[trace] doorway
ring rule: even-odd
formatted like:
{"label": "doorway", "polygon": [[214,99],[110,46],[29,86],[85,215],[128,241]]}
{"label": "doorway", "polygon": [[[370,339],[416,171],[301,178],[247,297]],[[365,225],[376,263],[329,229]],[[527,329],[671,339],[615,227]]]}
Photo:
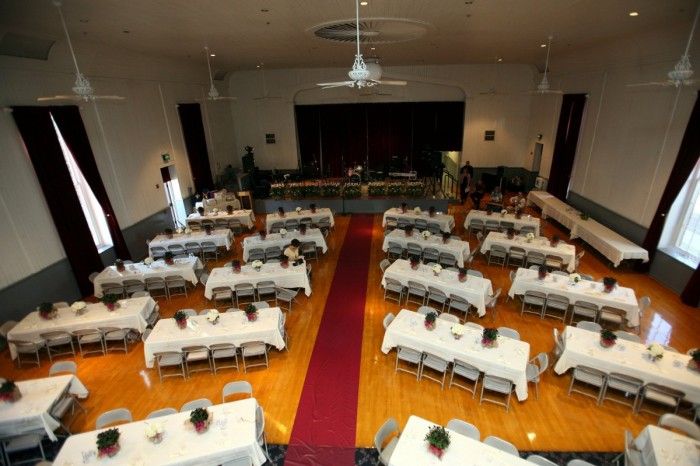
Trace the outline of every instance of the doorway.
{"label": "doorway", "polygon": [[214,189],[214,187],[201,111],[199,104],[177,104],[178,112],[180,120],[187,154],[190,166],[195,192],[200,193]]}
{"label": "doorway", "polygon": [[563,97],[559,121],[556,136],[549,179],[547,187],[547,191],[564,202],[567,198],[574,161],[576,153],[584,110],[587,98],[587,94],[565,94]]}
{"label": "doorway", "polygon": [[543,143],[535,143],[533,154],[533,160],[531,170],[534,173],[539,173],[541,166],[541,161],[543,149]]}
{"label": "doorway", "polygon": [[161,175],[162,177],[164,190],[174,225],[179,226],[184,228],[187,216],[177,176],[177,171],[175,165],[170,165],[161,168]]}

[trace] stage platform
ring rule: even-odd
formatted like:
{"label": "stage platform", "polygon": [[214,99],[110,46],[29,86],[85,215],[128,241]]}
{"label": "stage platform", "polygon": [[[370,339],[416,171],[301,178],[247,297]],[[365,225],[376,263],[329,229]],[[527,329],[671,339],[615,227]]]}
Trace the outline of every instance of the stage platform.
{"label": "stage platform", "polygon": [[399,206],[405,201],[410,208],[418,206],[427,211],[432,205],[438,211],[447,212],[449,203],[458,203],[459,201],[454,199],[434,198],[378,197],[361,197],[352,199],[334,198],[275,199],[255,199],[255,213],[275,213],[280,206],[286,211],[292,211],[297,207],[307,208],[313,202],[318,208],[327,207],[339,214],[362,213],[368,213],[372,214],[383,213],[390,208]]}

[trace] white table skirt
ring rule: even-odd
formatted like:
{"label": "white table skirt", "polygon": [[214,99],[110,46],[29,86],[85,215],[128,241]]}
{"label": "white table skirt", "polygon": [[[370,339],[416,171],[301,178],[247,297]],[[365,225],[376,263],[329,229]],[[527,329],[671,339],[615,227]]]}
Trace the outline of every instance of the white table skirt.
{"label": "white table skirt", "polygon": [[576,301],[585,301],[595,304],[599,307],[608,306],[626,311],[629,327],[635,327],[639,325],[639,307],[634,290],[617,285],[611,293],[603,292],[603,283],[584,280],[574,284],[566,277],[548,273],[544,281],[538,279],[538,271],[519,268],[509,291],[509,295],[512,299],[516,295],[523,295],[527,291],[538,291],[546,293],[555,293],[568,297],[572,305]]}
{"label": "white table skirt", "polygon": [[441,253],[443,252],[453,254],[456,258],[458,267],[464,267],[464,261],[469,257],[470,253],[469,242],[451,239],[444,243],[441,235],[432,235],[426,240],[415,230],[409,238],[403,230],[396,229],[386,234],[382,247],[383,251],[387,251],[389,246],[390,241],[398,243],[405,249],[408,242],[413,242],[418,244],[423,248],[429,247],[437,249]]}
{"label": "white table skirt", "polygon": [[242,265],[240,273],[234,273],[232,267],[218,268],[213,268],[207,281],[204,294],[207,299],[212,299],[212,289],[216,287],[227,286],[233,288],[235,284],[242,283],[251,283],[254,285],[261,281],[273,281],[278,287],[287,288],[303,288],[306,296],[311,296],[311,287],[306,270],[305,262],[295,267],[290,261],[288,268],[282,268],[279,263],[268,263],[264,264],[259,272],[254,270],[251,265]]}
{"label": "white table skirt", "polygon": [[438,424],[416,416],[412,414],[403,430],[389,461],[389,466],[530,466],[534,464],[525,460],[448,429],[451,441],[449,447],[445,450],[441,459],[429,452],[427,443],[424,439],[430,428]]}
{"label": "white table skirt", "polygon": [[269,234],[272,226],[275,222],[285,222],[288,220],[295,220],[299,221],[303,218],[309,217],[312,219],[312,223],[318,223],[319,220],[323,218],[328,218],[331,226],[334,226],[334,219],[332,211],[328,208],[317,208],[315,213],[313,213],[307,209],[302,210],[298,213],[294,210],[286,213],[281,218],[277,212],[267,214],[266,219],[266,229]]}
{"label": "white table skirt", "polygon": [[440,319],[436,320],[437,324],[434,330],[427,330],[424,325],[424,316],[415,312],[403,309],[387,328],[382,345],[382,350],[385,354],[398,345],[406,346],[421,351],[427,351],[450,362],[458,359],[473,365],[484,373],[505,378],[514,382],[516,395],[520,402],[528,398],[526,368],[529,357],[530,346],[527,342],[499,336],[497,348],[485,348],[481,346],[482,332],[465,326],[465,333],[461,339],[457,340],[450,334],[453,323]]}
{"label": "white table skirt", "polygon": [[455,225],[454,217],[450,215],[439,213],[437,213],[431,218],[428,211],[423,211],[419,214],[415,213],[413,209],[408,209],[405,213],[399,208],[391,208],[384,212],[382,226],[386,227],[386,220],[387,216],[405,219],[414,224],[417,219],[421,219],[425,220],[429,223],[436,223],[440,225],[440,230],[444,232],[451,232]]}
{"label": "white table skirt", "polygon": [[0,402],[0,437],[9,437],[43,429],[52,441],[58,440],[54,432],[60,425],[49,413],[53,405],[62,395],[65,391],[85,399],[88,395],[88,391],[81,381],[73,375],[62,375],[52,377],[15,382],[22,396],[19,400],[13,403]]}
{"label": "white table skirt", "polygon": [[297,230],[288,231],[284,238],[278,233],[269,233],[264,241],[257,235],[247,236],[243,241],[243,260],[247,262],[250,254],[250,250],[254,248],[265,248],[277,246],[284,250],[284,247],[290,243],[293,239],[297,239],[301,242],[314,242],[317,248],[321,248],[323,253],[327,253],[328,247],[324,237],[320,229],[312,228],[306,230],[306,233],[303,235]]}
{"label": "white table skirt", "polygon": [[546,200],[555,197],[545,191],[532,190],[528,193],[527,200],[528,204],[531,205],[533,204],[537,206],[541,209],[543,209],[545,204]]}
{"label": "white table skirt", "polygon": [[403,286],[407,286],[409,280],[419,282],[426,287],[431,286],[441,290],[447,295],[454,294],[465,299],[476,308],[479,316],[483,317],[486,312],[486,303],[493,292],[491,281],[487,279],[468,275],[466,282],[459,282],[458,273],[446,270],[442,271],[438,277],[434,276],[432,268],[420,263],[418,270],[413,270],[408,260],[398,259],[387,268],[382,279],[382,287],[386,284],[385,278],[388,277],[399,281]]}
{"label": "white table skirt", "polygon": [[[258,445],[256,435],[255,413],[257,402],[253,397],[242,400],[210,406],[206,408],[213,417],[208,432],[201,434],[196,433],[189,422],[190,412],[177,413],[152,420],[138,421],[119,425],[120,437],[119,441],[121,449],[112,459],[96,457],[96,440],[99,430],[72,435],[68,438],[54,461],[54,466],[99,465],[110,464],[141,465],[215,466],[241,458],[250,457],[254,466],[261,466],[266,460],[263,449]],[[153,444],[145,437],[145,429],[148,424],[157,422],[164,427],[164,435],[161,444]]]}
{"label": "white table skirt", "polygon": [[546,255],[554,255],[562,258],[567,271],[571,273],[575,272],[575,254],[576,256],[575,246],[560,241],[557,247],[551,247],[549,238],[543,237],[536,237],[532,242],[528,242],[525,237],[517,235],[512,239],[508,239],[507,234],[498,232],[489,232],[485,239],[480,251],[485,254],[490,250],[492,244],[503,246],[507,251],[512,247],[519,247],[529,252],[533,251],[542,253]]}
{"label": "white table skirt", "polygon": [[189,234],[173,234],[171,240],[164,235],[157,235],[149,244],[149,253],[152,257],[152,247],[161,247],[166,248],[172,245],[179,245],[185,247],[186,243],[196,243],[201,245],[202,242],[212,242],[218,247],[224,247],[229,251],[233,242],[233,233],[227,229],[218,229],[213,231],[209,236],[203,231],[196,231]]}
{"label": "white table skirt", "polygon": [[694,439],[690,437],[653,425],[649,425],[641,432],[635,440],[635,445],[641,452],[644,466],[695,466],[700,465],[700,441]]}
{"label": "white table skirt", "polygon": [[652,363],[647,356],[647,345],[618,339],[616,344],[611,348],[604,348],[599,345],[600,337],[599,333],[568,326],[564,332],[564,351],[554,367],[555,372],[562,374],[570,368],[580,365],[586,365],[600,370],[607,373],[616,372],[639,378],[646,383],[655,383],[683,391],[686,395],[686,399],[693,403],[700,403],[700,373],[687,367],[690,356],[683,354],[666,351],[661,360]]}
{"label": "white table skirt", "polygon": [[184,329],[180,329],[173,318],[159,320],[144,344],[144,354],[147,367],[152,368],[154,364],[154,354],[158,352],[171,351],[180,351],[184,346],[199,345],[209,346],[220,343],[232,343],[239,347],[244,342],[262,341],[281,350],[285,347],[284,339],[280,330],[280,307],[259,309],[257,321],[249,322],[243,311],[229,312],[220,313],[219,322],[214,326],[206,319],[206,315],[193,316],[188,319],[188,326]]}
{"label": "white table skirt", "polygon": [[486,211],[477,210],[471,209],[467,215],[464,224],[465,229],[469,228],[469,223],[474,219],[483,221],[485,225],[486,221],[498,221],[499,223],[503,221],[514,223],[514,229],[519,231],[524,226],[529,226],[535,228],[535,236],[540,236],[540,219],[529,215],[523,215],[520,219],[516,218],[514,214],[510,213],[503,215],[499,213],[494,213],[491,215],[487,215]]}
{"label": "white table skirt", "polygon": [[118,272],[114,266],[110,266],[104,269],[94,280],[94,295],[99,298],[103,296],[102,289],[102,283],[121,283],[125,280],[130,279],[143,280],[153,277],[180,276],[194,285],[198,284],[198,279],[194,271],[203,267],[200,260],[196,257],[188,257],[186,258],[175,259],[173,265],[167,265],[162,259],[155,261],[149,266],[142,263],[130,264],[125,265],[125,272]]}
{"label": "white table skirt", "polygon": [[[156,306],[156,302],[150,297],[141,297],[121,300],[119,307],[113,311],[109,311],[104,304],[100,303],[89,304],[83,314],[77,315],[69,308],[58,308],[56,318],[48,320],[41,318],[37,311],[31,312],[8,333],[8,340],[31,341],[42,341],[40,334],[53,331],[62,331],[71,332],[81,329],[91,329],[102,327],[134,328],[140,332],[144,331],[147,325],[147,318]],[[12,358],[16,358],[16,352],[13,344],[9,344]]]}
{"label": "white table skirt", "polygon": [[210,220],[214,221],[219,220],[231,220],[235,219],[240,221],[240,223],[250,229],[255,226],[255,218],[252,210],[235,210],[229,215],[225,210],[223,211],[219,210],[217,213],[207,212],[203,217],[197,213],[190,214],[187,219],[188,222],[200,222],[203,220]]}

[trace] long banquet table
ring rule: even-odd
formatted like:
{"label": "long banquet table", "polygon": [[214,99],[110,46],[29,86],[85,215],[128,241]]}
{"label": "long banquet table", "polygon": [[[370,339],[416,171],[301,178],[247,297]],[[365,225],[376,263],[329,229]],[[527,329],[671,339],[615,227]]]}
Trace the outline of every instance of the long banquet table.
{"label": "long banquet table", "polygon": [[252,229],[255,225],[255,218],[252,210],[235,210],[230,214],[226,211],[221,211],[221,210],[215,213],[209,212],[202,216],[198,213],[190,214],[187,219],[188,223],[192,222],[201,223],[202,220],[210,220],[214,221],[221,220],[239,220],[242,225],[250,229]]}
{"label": "long banquet table", "polygon": [[420,245],[423,249],[428,247],[437,249],[439,253],[449,253],[455,256],[459,267],[464,267],[464,263],[470,254],[469,242],[450,238],[446,243],[440,235],[431,235],[428,239],[424,239],[419,232],[414,231],[411,236],[407,236],[405,231],[399,229],[395,229],[386,235],[382,247],[383,251],[387,251],[389,247],[389,242],[394,242],[406,249],[408,241]]}
{"label": "long banquet table", "polygon": [[277,222],[285,222],[289,220],[294,220],[298,221],[304,218],[311,218],[313,224],[318,223],[320,219],[327,218],[331,226],[334,226],[334,219],[332,211],[328,208],[317,208],[315,212],[312,213],[310,209],[304,209],[297,213],[296,211],[286,212],[282,217],[276,212],[267,214],[266,219],[266,229],[269,234],[273,224]]}
{"label": "long banquet table", "polygon": [[198,280],[195,271],[203,267],[201,261],[196,257],[187,257],[185,258],[174,259],[173,265],[166,264],[162,259],[155,261],[150,265],[142,263],[126,264],[123,272],[117,271],[115,266],[107,266],[94,280],[94,295],[99,298],[103,296],[102,287],[103,283],[123,283],[124,280],[133,279],[142,281],[152,277],[180,276],[194,285],[198,284]]}
{"label": "long banquet table", "polygon": [[[150,297],[142,297],[120,300],[118,307],[113,311],[109,311],[104,304],[100,303],[89,304],[83,314],[78,315],[69,307],[57,308],[57,317],[49,320],[41,318],[37,311],[31,312],[10,331],[7,336],[8,340],[31,341],[38,342],[42,341],[40,334],[53,331],[61,331],[72,332],[76,330],[103,327],[133,328],[142,333],[148,324],[147,319],[156,306],[156,302]],[[12,358],[17,357],[14,345],[9,343]]]}
{"label": "long banquet table", "polygon": [[476,308],[479,316],[483,317],[486,312],[486,305],[490,296],[493,292],[491,281],[487,279],[468,275],[465,282],[459,282],[457,272],[443,270],[437,278],[429,266],[420,263],[418,270],[413,270],[408,260],[398,259],[385,270],[382,280],[382,286],[386,285],[385,277],[388,277],[399,281],[403,286],[407,286],[409,280],[419,282],[426,287],[431,286],[441,290],[447,295],[454,294],[465,299]]}
{"label": "long banquet table", "polygon": [[427,351],[450,362],[458,359],[473,365],[487,374],[505,378],[514,382],[516,395],[520,402],[528,398],[526,370],[530,349],[529,343],[501,336],[497,337],[499,345],[495,348],[485,348],[481,345],[482,331],[466,326],[462,339],[456,340],[451,333],[452,322],[437,318],[435,330],[427,330],[424,325],[424,315],[403,308],[387,328],[382,344],[382,352],[387,353],[393,348],[400,345],[421,351]]}
{"label": "long banquet table", "polygon": [[471,209],[465,218],[464,227],[466,230],[469,226],[471,220],[480,220],[484,222],[484,225],[487,221],[508,222],[513,223],[514,229],[519,231],[522,227],[527,226],[535,228],[534,236],[539,236],[540,232],[540,219],[529,215],[524,215],[517,219],[513,213],[507,213],[503,215],[496,213],[489,215],[484,211]]}
{"label": "long banquet table", "polygon": [[391,208],[385,211],[383,218],[382,225],[385,228],[387,216],[392,217],[405,219],[414,224],[417,219],[421,219],[426,221],[429,223],[436,223],[440,226],[440,230],[444,232],[451,232],[455,225],[454,217],[451,215],[440,213],[436,213],[431,217],[428,211],[421,211],[420,213],[416,213],[413,209],[408,209],[404,212],[399,208]]}
{"label": "long banquet table", "polygon": [[206,283],[204,295],[208,299],[212,299],[212,288],[226,286],[233,288],[235,284],[242,283],[251,283],[254,285],[261,281],[273,281],[278,287],[287,288],[304,288],[305,296],[311,296],[311,288],[306,269],[305,262],[295,266],[290,262],[288,267],[284,268],[278,263],[269,263],[263,264],[260,271],[255,271],[250,264],[242,266],[240,273],[235,273],[232,267],[213,268]]}
{"label": "long banquet table", "polygon": [[559,374],[563,374],[570,368],[580,365],[586,365],[600,370],[607,373],[616,372],[642,379],[646,383],[656,383],[682,391],[686,394],[686,399],[693,403],[700,403],[700,373],[687,367],[690,356],[683,354],[666,351],[660,360],[653,362],[648,358],[645,344],[618,339],[616,344],[610,348],[604,348],[599,344],[600,334],[575,327],[567,326],[563,334],[564,350],[553,369]]}
{"label": "long banquet table", "polygon": [[641,451],[643,466],[695,466],[700,465],[700,441],[654,425],[648,425],[638,436],[635,440],[635,446]]}
{"label": "long banquet table", "polygon": [[152,247],[159,247],[168,248],[168,246],[179,245],[185,248],[186,243],[196,243],[201,245],[202,242],[212,242],[218,247],[224,247],[229,251],[233,242],[233,234],[231,230],[227,229],[215,229],[209,235],[204,231],[195,231],[189,234],[174,234],[169,238],[163,234],[158,235],[149,242],[149,253],[152,257]]}
{"label": "long banquet table", "polygon": [[71,374],[15,382],[22,396],[18,401],[11,403],[0,403],[0,437],[10,437],[43,429],[52,441],[56,441],[58,437],[53,433],[60,425],[58,421],[51,416],[50,412],[53,406],[62,396],[66,391],[80,398],[87,398],[88,390],[78,378]]}
{"label": "long banquet table", "polygon": [[268,233],[263,241],[259,235],[253,235],[245,237],[243,241],[243,260],[247,262],[250,254],[250,250],[254,248],[261,248],[278,247],[283,250],[285,246],[289,244],[293,239],[297,239],[301,242],[314,242],[317,248],[321,248],[323,253],[327,253],[328,247],[323,234],[320,229],[314,228],[308,228],[305,234],[301,234],[298,230],[292,230],[287,232],[284,237],[279,233]]}
{"label": "long banquet table", "polygon": [[450,435],[450,444],[440,459],[428,451],[427,443],[424,439],[430,428],[437,424],[417,416],[411,415],[404,428],[389,461],[389,466],[482,466],[486,465],[493,466],[530,466],[534,464],[523,459],[451,430],[447,429]]}
{"label": "long banquet table", "polygon": [[244,342],[262,341],[281,350],[286,346],[280,329],[281,311],[279,307],[259,309],[257,321],[249,322],[243,311],[219,313],[219,322],[215,324],[210,323],[204,315],[193,316],[188,318],[188,326],[184,329],[180,329],[174,319],[160,319],[144,343],[144,355],[147,368],[153,367],[155,353],[167,351],[180,351],[184,346],[199,345],[208,346],[221,343],[232,343],[239,347]]}
{"label": "long banquet table", "polygon": [[565,296],[570,300],[571,304],[578,300],[593,303],[600,307],[607,306],[626,311],[627,320],[630,327],[635,327],[639,325],[639,305],[633,289],[617,285],[613,291],[609,293],[603,292],[603,283],[584,280],[574,283],[567,277],[549,273],[543,281],[538,278],[538,271],[529,269],[519,268],[514,279],[508,294],[512,299],[516,295],[522,295],[527,291],[537,291],[547,293],[553,293]]}
{"label": "long banquet table", "polygon": [[575,260],[576,251],[574,246],[561,241],[556,247],[552,247],[548,238],[544,237],[536,237],[530,242],[523,236],[517,235],[512,239],[508,239],[507,234],[499,232],[489,232],[485,239],[481,248],[481,252],[485,254],[490,249],[493,244],[499,245],[508,250],[512,247],[519,247],[523,249],[528,253],[532,251],[541,253],[547,255],[551,255],[561,257],[568,272],[574,272],[576,267]]}
{"label": "long banquet table", "polygon": [[[208,432],[201,434],[196,433],[189,422],[190,411],[164,416],[156,419],[139,421],[118,425],[120,450],[113,458],[97,458],[96,445],[97,431],[91,431],[69,436],[52,464],[56,466],[94,465],[113,464],[142,465],[215,466],[239,459],[250,457],[254,466],[259,466],[265,463],[266,459],[264,452],[257,441],[256,430],[256,414],[257,400],[252,398],[210,406],[206,408],[213,417]],[[164,429],[163,441],[159,444],[152,444],[145,435],[145,429],[149,424],[158,422]]]}

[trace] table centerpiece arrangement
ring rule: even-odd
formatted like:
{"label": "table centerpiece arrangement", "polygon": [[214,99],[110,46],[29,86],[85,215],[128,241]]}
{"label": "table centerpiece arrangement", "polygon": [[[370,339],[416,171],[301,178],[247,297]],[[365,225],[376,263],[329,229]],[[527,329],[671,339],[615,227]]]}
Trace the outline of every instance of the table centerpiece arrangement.
{"label": "table centerpiece arrangement", "polygon": [[120,434],[119,430],[116,428],[112,428],[97,434],[97,439],[96,443],[98,452],[98,457],[101,458],[106,456],[111,457],[115,456],[120,450],[119,440]]}
{"label": "table centerpiece arrangement", "polygon": [[691,358],[690,359],[688,363],[688,367],[693,370],[698,371],[700,371],[700,349],[696,349],[690,353]]}
{"label": "table centerpiece arrangement", "polygon": [[120,259],[116,259],[114,264],[117,271],[120,272],[120,273],[125,271],[125,266],[124,262]]}
{"label": "table centerpiece arrangement", "polygon": [[218,324],[220,319],[220,313],[215,309],[209,309],[206,315],[206,317],[207,321],[214,325]]}
{"label": "table centerpiece arrangement", "polygon": [[297,206],[295,209],[295,210],[297,214],[297,215],[301,215],[301,213],[303,209],[301,207]]}
{"label": "table centerpiece arrangement", "polygon": [[508,228],[506,235],[509,240],[513,240],[515,236],[515,229],[513,228]]}
{"label": "table centerpiece arrangement", "polygon": [[248,304],[244,310],[246,317],[249,322],[253,322],[257,320],[258,316],[258,309],[252,304]]}
{"label": "table centerpiece arrangement", "polygon": [[164,262],[168,265],[173,265],[174,263],[174,254],[170,251],[166,251],[166,252],[164,256]]}
{"label": "table centerpiece arrangement", "polygon": [[317,204],[314,203],[310,204],[310,212],[313,214],[315,214],[317,209],[316,205]]}
{"label": "table centerpiece arrangement", "polygon": [[241,262],[238,260],[233,260],[231,264],[233,272],[236,273],[240,273],[241,271]]}
{"label": "table centerpiece arrangement", "polygon": [[263,265],[263,262],[260,260],[254,260],[251,264],[252,267],[255,271],[259,272],[261,269]]}
{"label": "table centerpiece arrangement", "polygon": [[442,240],[443,244],[448,244],[451,238],[451,233],[449,232],[443,232],[442,235]]}
{"label": "table centerpiece arrangement", "polygon": [[420,262],[419,258],[417,256],[413,255],[410,258],[410,265],[413,270],[417,270],[419,266]]}
{"label": "table centerpiece arrangement", "polygon": [[663,346],[658,343],[651,343],[647,348],[647,353],[648,357],[651,362],[656,362],[662,359],[664,354],[664,350]]}
{"label": "table centerpiece arrangement", "polygon": [[71,308],[74,312],[76,316],[79,316],[84,314],[87,308],[87,303],[83,301],[76,301],[70,306]]}
{"label": "table centerpiece arrangement", "polygon": [[432,234],[430,231],[426,230],[425,230],[421,232],[421,236],[424,240],[428,240]]}
{"label": "table centerpiece arrangement", "polygon": [[278,207],[278,215],[281,219],[282,218],[285,216],[285,212],[283,207],[279,206],[281,207]]}
{"label": "table centerpiece arrangement", "polygon": [[185,329],[187,326],[188,316],[183,310],[179,310],[174,314],[174,318],[177,325],[180,329]]}
{"label": "table centerpiece arrangement", "polygon": [[581,276],[577,273],[573,273],[569,274],[569,279],[571,283],[576,284],[581,280]]}
{"label": "table centerpiece arrangement", "polygon": [[47,302],[42,302],[38,307],[38,311],[39,315],[42,319],[49,320],[53,319],[57,317],[57,311],[53,303]]}
{"label": "table centerpiece arrangement", "polygon": [[113,311],[119,307],[119,302],[118,304],[119,296],[115,294],[105,294],[101,299],[102,302],[106,307],[109,311]]}
{"label": "table centerpiece arrangement", "polygon": [[205,224],[204,226],[204,230],[206,235],[211,235],[213,231],[213,229],[212,225],[209,224]]}
{"label": "table centerpiece arrangement", "polygon": [[232,215],[234,211],[234,209],[232,205],[228,205],[227,204],[226,209],[228,215]]}
{"label": "table centerpiece arrangement", "polygon": [[547,267],[543,265],[540,265],[538,269],[538,279],[540,280],[544,280],[546,277],[548,272],[547,271]]}
{"label": "table centerpiece arrangement", "polygon": [[417,206],[413,209],[414,214],[419,215],[422,213],[421,207]]}
{"label": "table centerpiece arrangement", "polygon": [[21,392],[14,381],[7,379],[9,380],[4,380],[0,386],[0,400],[7,403],[13,403],[19,400],[22,396]]}
{"label": "table centerpiece arrangement", "polygon": [[442,266],[439,264],[435,264],[432,266],[432,270],[435,277],[439,276],[442,271]]}
{"label": "table centerpiece arrangement", "polygon": [[281,237],[284,238],[285,238],[288,232],[287,231],[285,228],[281,228],[279,231]]}
{"label": "table centerpiece arrangement", "polygon": [[615,345],[617,339],[617,335],[612,331],[608,329],[602,329],[600,332],[600,345],[605,348],[609,348]]}
{"label": "table centerpiece arrangement", "polygon": [[534,233],[530,232],[529,231],[526,235],[526,242],[528,243],[532,243],[535,237]]}
{"label": "table centerpiece arrangement", "polygon": [[465,282],[467,279],[467,268],[463,267],[460,267],[458,273],[458,278],[459,282]]}
{"label": "table centerpiece arrangement", "polygon": [[498,330],[495,328],[486,328],[483,330],[481,343],[482,347],[487,348],[494,348],[498,346]]}
{"label": "table centerpiece arrangement", "polygon": [[411,225],[407,225],[404,230],[405,232],[406,237],[411,237],[413,234],[413,226]]}
{"label": "table centerpiece arrangement", "polygon": [[148,440],[154,444],[159,444],[163,439],[164,433],[164,429],[163,424],[156,422],[150,422],[146,424],[145,430],[145,434]]}
{"label": "table centerpiece arrangement", "polygon": [[428,451],[441,459],[445,450],[450,446],[450,435],[443,426],[431,426],[424,440],[428,442]]}
{"label": "table centerpiece arrangement", "polygon": [[437,314],[434,312],[428,312],[425,316],[424,321],[424,325],[426,329],[430,331],[434,330],[436,326]]}
{"label": "table centerpiece arrangement", "polygon": [[604,277],[603,280],[603,284],[604,286],[603,291],[607,293],[611,293],[615,288],[617,283],[616,279],[612,277]]}
{"label": "table centerpiece arrangement", "polygon": [[196,432],[199,434],[205,433],[208,429],[213,416],[204,408],[195,408],[190,414],[189,421],[193,426]]}
{"label": "table centerpiece arrangement", "polygon": [[465,328],[463,325],[459,324],[454,324],[451,328],[451,332],[455,340],[459,340],[464,334]]}
{"label": "table centerpiece arrangement", "polygon": [[434,206],[430,206],[429,209],[428,214],[429,212],[429,217],[435,217],[436,213],[436,210]]}
{"label": "table centerpiece arrangement", "polygon": [[258,233],[261,240],[262,241],[264,241],[266,238],[267,233],[264,229],[260,229]]}

